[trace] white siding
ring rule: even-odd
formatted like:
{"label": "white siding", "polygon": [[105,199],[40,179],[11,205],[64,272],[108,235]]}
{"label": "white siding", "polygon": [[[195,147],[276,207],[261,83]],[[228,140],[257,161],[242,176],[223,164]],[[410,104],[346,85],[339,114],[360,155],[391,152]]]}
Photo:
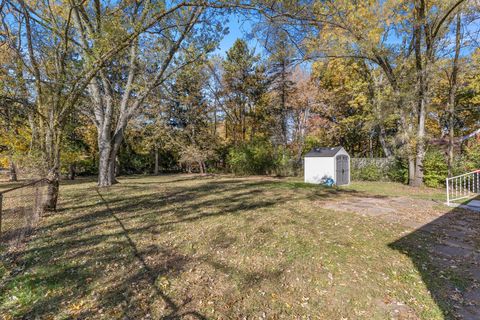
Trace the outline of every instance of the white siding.
{"label": "white siding", "polygon": [[307,183],[312,183],[319,184],[323,178],[331,178],[335,181],[337,181],[336,176],[336,156],[340,155],[344,155],[348,156],[349,162],[349,184],[350,182],[350,157],[348,153],[342,147],[334,156],[330,157],[304,157],[304,181]]}
{"label": "white siding", "polygon": [[304,165],[304,181],[308,183],[320,183],[323,178],[333,178],[335,181],[335,157],[306,157]]}

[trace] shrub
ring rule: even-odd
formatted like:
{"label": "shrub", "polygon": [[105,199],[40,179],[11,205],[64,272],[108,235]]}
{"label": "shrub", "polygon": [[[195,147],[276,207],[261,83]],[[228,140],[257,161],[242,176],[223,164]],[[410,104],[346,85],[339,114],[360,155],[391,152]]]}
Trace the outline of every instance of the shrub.
{"label": "shrub", "polygon": [[473,143],[471,142],[466,146],[460,154],[456,154],[453,161],[452,166],[452,175],[455,176],[459,175],[476,170],[480,169],[480,143],[474,140]]}
{"label": "shrub", "polygon": [[396,182],[400,182],[405,184],[408,183],[408,163],[406,160],[399,157],[395,157],[392,162],[388,168],[387,175],[389,181]]}
{"label": "shrub", "polygon": [[352,177],[351,176],[352,180],[369,181],[378,181],[382,180],[383,176],[383,170],[379,167],[374,164],[368,164],[360,168],[354,169],[353,169],[351,173]]}
{"label": "shrub", "polygon": [[272,172],[275,167],[275,162],[273,146],[267,141],[263,141],[256,141],[236,147],[233,147],[229,152],[227,161],[229,166],[233,173],[241,175],[256,174],[268,174]]}
{"label": "shrub", "polygon": [[280,176],[298,176],[301,171],[302,167],[302,163],[295,160],[295,156],[294,158],[291,153],[288,149],[278,148],[275,153],[277,155],[277,159],[275,161],[274,171],[275,175]]}
{"label": "shrub", "polygon": [[401,158],[398,157],[394,158],[351,158],[351,172],[352,180],[365,181],[389,181],[407,183],[408,179],[408,171],[407,162]]}
{"label": "shrub", "polygon": [[471,171],[475,170],[480,169],[480,143],[477,142],[465,148],[465,171]]}
{"label": "shrub", "polygon": [[444,184],[445,180],[448,175],[448,168],[446,160],[444,154],[438,150],[432,149],[427,151],[424,161],[423,165],[424,173],[424,182],[426,186],[431,187],[438,187]]}

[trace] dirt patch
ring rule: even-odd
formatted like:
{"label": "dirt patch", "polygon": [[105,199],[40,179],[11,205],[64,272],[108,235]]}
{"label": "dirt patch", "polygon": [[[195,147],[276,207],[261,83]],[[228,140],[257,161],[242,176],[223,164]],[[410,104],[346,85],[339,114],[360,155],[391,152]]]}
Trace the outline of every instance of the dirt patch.
{"label": "dirt patch", "polygon": [[330,201],[317,203],[320,207],[338,211],[350,212],[366,216],[377,217],[387,222],[396,223],[410,227],[415,228],[419,227],[427,223],[432,221],[446,212],[439,207],[439,203],[431,200],[413,199],[406,197],[360,197],[350,196],[349,198],[337,199]]}

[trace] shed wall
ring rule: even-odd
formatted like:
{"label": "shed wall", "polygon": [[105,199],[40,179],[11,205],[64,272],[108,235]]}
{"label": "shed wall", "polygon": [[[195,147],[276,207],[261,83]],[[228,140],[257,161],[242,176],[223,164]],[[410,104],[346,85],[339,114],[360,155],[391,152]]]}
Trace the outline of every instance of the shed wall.
{"label": "shed wall", "polygon": [[304,181],[308,183],[320,183],[323,178],[331,178],[335,180],[335,157],[306,157],[304,165]]}

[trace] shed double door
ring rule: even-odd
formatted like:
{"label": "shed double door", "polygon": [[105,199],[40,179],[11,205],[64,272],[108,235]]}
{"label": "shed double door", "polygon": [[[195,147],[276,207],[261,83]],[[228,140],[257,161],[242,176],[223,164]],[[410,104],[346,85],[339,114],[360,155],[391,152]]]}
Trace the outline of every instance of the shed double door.
{"label": "shed double door", "polygon": [[336,184],[339,185],[345,185],[349,183],[349,163],[348,156],[344,155],[339,155],[337,156],[336,157]]}

